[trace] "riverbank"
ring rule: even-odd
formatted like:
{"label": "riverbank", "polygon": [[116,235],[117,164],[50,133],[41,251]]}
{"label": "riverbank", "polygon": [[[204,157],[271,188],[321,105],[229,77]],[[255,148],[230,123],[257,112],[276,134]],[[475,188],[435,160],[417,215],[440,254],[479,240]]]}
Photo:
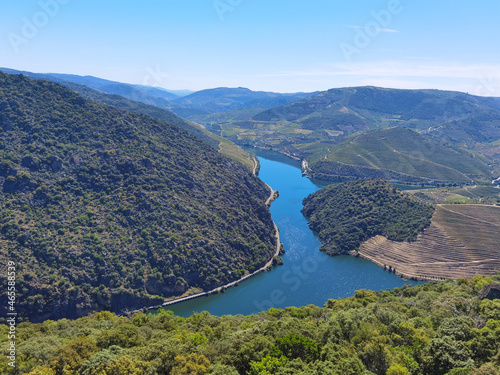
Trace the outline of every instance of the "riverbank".
{"label": "riverbank", "polygon": [[[261,272],[267,269],[267,265],[261,264],[260,274],[246,275],[246,280],[236,288],[230,288],[221,293],[221,288],[214,288],[210,291],[194,290],[187,291],[184,295],[169,299],[164,299],[154,304],[172,311],[178,316],[189,317],[195,312],[206,311],[215,316],[244,314],[248,315],[274,308],[284,309],[289,306],[323,305],[330,299],[344,298],[354,295],[355,291],[360,289],[383,290],[399,287],[409,283],[392,273],[385,272],[382,268],[367,260],[348,256],[331,257],[319,250],[321,243],[317,237],[309,228],[307,220],[301,212],[303,199],[313,193],[319,190],[321,186],[302,176],[300,163],[279,154],[256,151],[260,168],[256,170],[261,180],[279,191],[279,198],[270,205],[272,219],[279,228],[279,238],[287,252],[282,267],[273,267],[272,272]],[[270,190],[262,200],[273,197]]]}
{"label": "riverbank", "polygon": [[[272,257],[264,266],[253,272],[244,276],[239,279],[224,285],[215,288],[209,291],[197,293],[186,296],[169,299],[159,305],[144,307],[143,308],[127,312],[126,314],[129,315],[139,312],[143,312],[162,308],[197,298],[214,294],[220,293],[229,288],[239,285],[239,283],[244,281],[262,272],[267,272],[272,266],[274,258],[280,254],[282,246],[280,238],[279,229],[274,221],[273,221],[276,243],[276,250]],[[270,194],[264,204],[269,207],[271,204],[279,195],[277,190],[273,190],[266,182],[265,185],[270,189]],[[254,164],[253,171],[255,177],[258,166],[258,161],[253,157]]]}

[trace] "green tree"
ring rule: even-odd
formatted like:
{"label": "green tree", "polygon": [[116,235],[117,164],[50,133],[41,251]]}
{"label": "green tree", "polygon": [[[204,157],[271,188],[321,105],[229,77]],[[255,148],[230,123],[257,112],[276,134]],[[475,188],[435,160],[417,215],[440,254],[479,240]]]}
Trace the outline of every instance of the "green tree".
{"label": "green tree", "polygon": [[51,362],[52,366],[56,370],[58,374],[65,372],[75,371],[77,369],[89,358],[95,353],[97,352],[97,347],[95,341],[87,337],[83,336],[70,341],[68,344],[59,349],[55,357]]}
{"label": "green tree", "polygon": [[128,348],[140,345],[142,342],[141,338],[139,335],[139,328],[132,324],[128,323],[126,324],[122,324],[117,327],[108,330],[102,331],[97,340],[97,345],[102,348],[107,348],[114,345],[119,346],[123,348]]}
{"label": "green tree", "polygon": [[214,364],[210,366],[208,370],[208,374],[213,375],[239,375],[238,371],[233,367],[228,365],[220,364]]}
{"label": "green tree", "polygon": [[275,357],[270,355],[268,355],[260,361],[250,361],[250,370],[246,373],[249,375],[269,375],[273,374],[281,368],[284,365],[288,362],[288,358],[284,356],[279,357]]}
{"label": "green tree", "polygon": [[186,356],[181,355],[175,356],[175,365],[171,371],[171,375],[203,375],[207,373],[211,362],[202,354],[192,353]]}
{"label": "green tree", "polygon": [[149,363],[126,357],[120,357],[114,359],[107,364],[103,364],[96,370],[106,375],[154,375],[155,372]]}
{"label": "green tree", "polygon": [[102,369],[109,363],[119,356],[123,349],[117,346],[112,346],[107,349],[102,350],[96,353],[83,363],[79,370],[79,374],[84,375],[93,375],[100,374],[101,369]]}
{"label": "green tree", "polygon": [[407,368],[400,364],[392,364],[387,370],[386,375],[411,375],[411,374]]}
{"label": "green tree", "polygon": [[26,375],[56,375],[56,371],[48,366],[37,366]]}
{"label": "green tree", "polygon": [[473,366],[474,362],[471,358],[471,353],[465,344],[450,337],[445,336],[432,339],[424,354],[424,368],[426,372],[431,375],[436,375],[445,374],[452,369],[462,367]]}
{"label": "green tree", "polygon": [[298,335],[294,333],[291,333],[283,337],[276,339],[276,348],[278,349],[278,353],[282,353],[284,355],[289,359],[300,358],[306,362],[313,361],[319,357],[320,349],[319,343],[311,339],[304,336]]}

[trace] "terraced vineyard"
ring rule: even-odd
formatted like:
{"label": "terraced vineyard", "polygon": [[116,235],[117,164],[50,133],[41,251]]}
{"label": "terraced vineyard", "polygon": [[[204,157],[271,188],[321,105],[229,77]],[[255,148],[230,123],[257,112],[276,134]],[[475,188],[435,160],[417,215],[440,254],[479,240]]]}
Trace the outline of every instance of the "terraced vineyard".
{"label": "terraced vineyard", "polygon": [[428,203],[440,204],[453,203],[465,203],[472,204],[477,203],[493,205],[494,204],[500,204],[500,187],[475,185],[476,186],[449,187],[408,191],[408,193],[421,200]]}
{"label": "terraced vineyard", "polygon": [[391,268],[404,277],[433,280],[447,278],[471,277],[477,275],[491,275],[500,271],[500,207],[496,206],[476,205],[467,205],[438,205],[432,219],[431,225],[420,234],[415,242],[399,242],[391,241],[382,236],[376,236],[366,241],[360,246],[359,255],[372,261],[383,267]]}

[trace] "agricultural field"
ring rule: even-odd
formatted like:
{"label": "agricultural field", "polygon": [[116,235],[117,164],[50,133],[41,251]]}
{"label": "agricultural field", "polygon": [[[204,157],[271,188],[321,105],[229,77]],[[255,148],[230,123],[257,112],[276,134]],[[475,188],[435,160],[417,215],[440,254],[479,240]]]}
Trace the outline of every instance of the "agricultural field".
{"label": "agricultural field", "polygon": [[451,187],[432,189],[426,189],[407,191],[407,192],[416,198],[424,201],[437,204],[444,203],[477,203],[493,205],[496,204],[500,204],[500,187],[475,185],[473,186]]}
{"label": "agricultural field", "polygon": [[405,277],[412,278],[435,280],[446,278],[456,279],[462,277],[471,277],[477,275],[491,275],[500,271],[500,208],[496,206],[471,204],[438,204],[430,226],[421,233],[414,242],[394,242],[382,236],[370,238],[361,245],[358,254]]}

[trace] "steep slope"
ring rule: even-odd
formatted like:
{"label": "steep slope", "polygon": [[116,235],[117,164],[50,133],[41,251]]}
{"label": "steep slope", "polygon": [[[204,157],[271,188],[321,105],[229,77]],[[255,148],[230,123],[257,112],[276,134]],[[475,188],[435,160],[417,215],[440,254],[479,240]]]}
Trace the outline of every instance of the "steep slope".
{"label": "steep slope", "polygon": [[253,170],[254,166],[254,157],[243,149],[227,139],[223,138],[208,131],[197,124],[185,121],[171,112],[167,110],[154,106],[131,100],[118,95],[111,95],[94,90],[86,86],[67,82],[61,82],[61,85],[79,93],[85,98],[103,104],[111,105],[125,110],[149,116],[161,121],[178,126],[217,149],[221,154],[245,165],[249,170]]}
{"label": "steep slope", "polygon": [[[266,186],[241,165],[224,157],[211,147],[178,127],[144,116],[88,101],[74,92],[49,82],[0,73],[0,224],[1,262],[14,261],[17,267],[18,313],[39,320],[60,317],[76,317],[105,307],[117,311],[152,303],[162,297],[182,294],[191,288],[204,289],[223,284],[257,268],[271,258],[275,248],[274,228],[265,201],[269,193]],[[1,285],[5,286],[6,278],[2,274]]]}
{"label": "steep slope", "polygon": [[141,102],[132,100],[120,95],[108,94],[95,90],[84,85],[68,82],[59,82],[60,85],[68,88],[80,94],[86,99],[100,103],[113,106],[118,108],[152,117],[156,119],[179,127],[194,135],[215,148],[219,147],[219,142],[205,132],[199,127],[187,122],[171,112],[165,109],[153,105],[149,105]]}
{"label": "steep slope", "polygon": [[[220,151],[224,155],[247,166],[250,170],[253,169],[253,157],[249,154],[231,142],[204,129],[199,125],[188,122],[160,106],[147,104],[129,99],[123,96],[105,93],[92,88],[86,85],[67,81],[60,80],[57,76],[64,77],[67,75],[47,75],[28,72],[21,73],[30,77],[50,80],[70,89],[77,92],[85,98],[103,104],[111,105],[119,108],[149,116],[162,121],[175,125],[184,129]],[[100,78],[75,76],[75,81],[89,82],[92,86],[102,87],[104,82],[112,82]],[[10,69],[0,68],[6,70],[14,72],[14,74],[20,74],[21,72]],[[190,114],[197,113],[195,110],[188,110]],[[168,104],[168,107],[176,108],[175,105]],[[179,107],[179,112],[183,113],[184,109]]]}
{"label": "steep slope", "polygon": [[352,138],[336,147],[332,151],[321,157],[313,158],[309,164],[313,176],[320,178],[338,178],[342,179],[363,178],[382,178],[396,182],[415,183],[468,183],[474,180],[490,181],[490,168],[485,159],[477,154],[466,151],[445,146],[431,138],[405,128],[396,127],[387,129],[371,131]]}

